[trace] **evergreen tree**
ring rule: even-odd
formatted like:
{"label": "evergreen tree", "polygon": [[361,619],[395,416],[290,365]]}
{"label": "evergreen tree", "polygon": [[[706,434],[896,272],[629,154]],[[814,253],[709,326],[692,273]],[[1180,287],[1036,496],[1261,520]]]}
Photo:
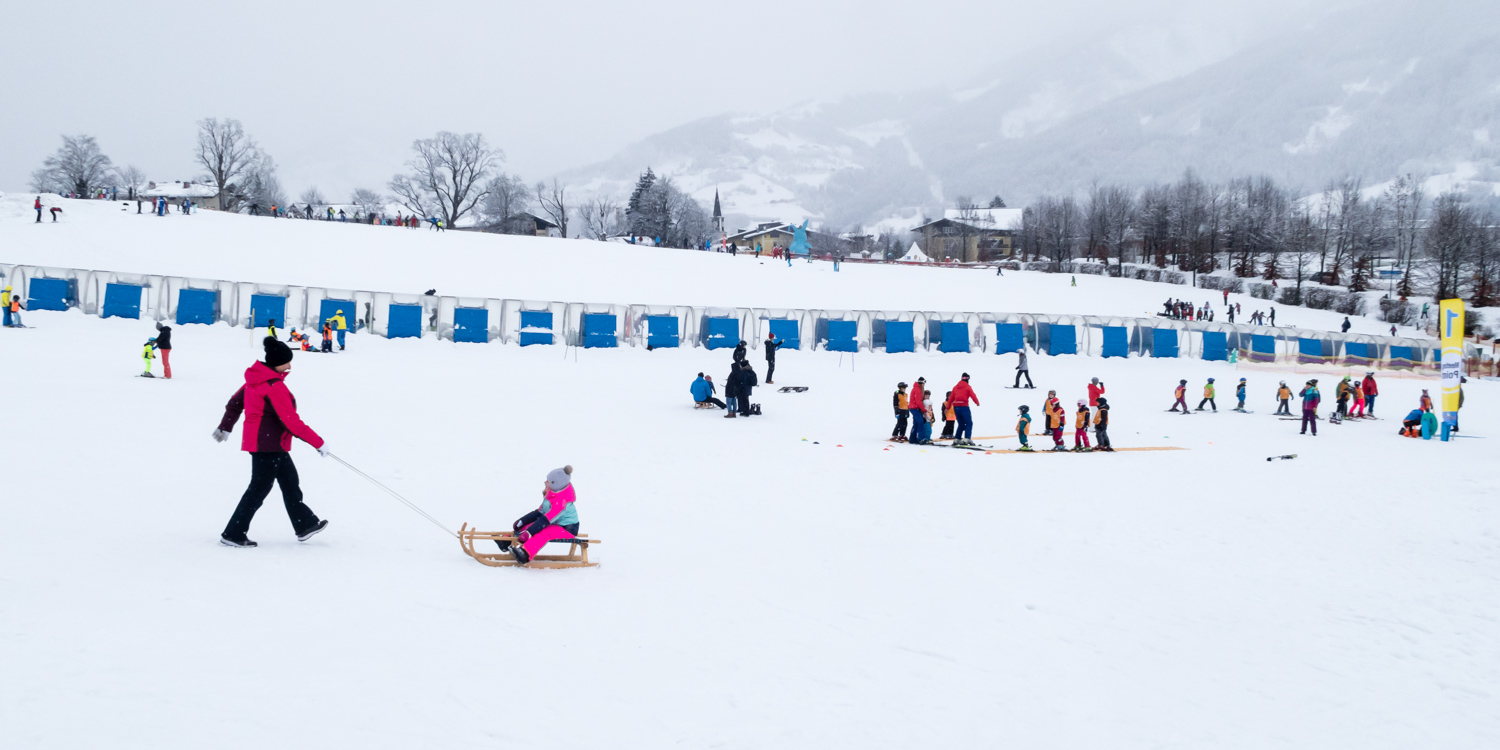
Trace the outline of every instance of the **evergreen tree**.
{"label": "evergreen tree", "polygon": [[627,204],[626,214],[630,233],[634,235],[642,235],[655,236],[650,227],[656,223],[651,215],[649,195],[656,183],[656,177],[649,166],[645,173],[640,176]]}

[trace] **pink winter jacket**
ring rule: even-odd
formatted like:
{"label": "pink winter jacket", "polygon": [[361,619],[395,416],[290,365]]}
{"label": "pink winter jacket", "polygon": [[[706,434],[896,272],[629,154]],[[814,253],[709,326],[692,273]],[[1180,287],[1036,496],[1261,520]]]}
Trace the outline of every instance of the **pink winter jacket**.
{"label": "pink winter jacket", "polygon": [[284,382],[286,374],[277,372],[262,362],[257,362],[245,371],[245,385],[238,390],[227,404],[220,428],[227,432],[232,431],[243,410],[245,418],[242,440],[242,450],[250,452],[282,452],[290,450],[293,434],[317,449],[324,444],[323,439],[300,419],[297,413],[295,400]]}
{"label": "pink winter jacket", "polygon": [[544,503],[539,509],[545,516],[549,522],[559,523],[558,519],[566,513],[572,518],[561,522],[563,526],[569,523],[576,523],[576,513],[572,511],[575,500],[574,486],[570,484],[559,492],[553,492],[549,490],[544,490]]}

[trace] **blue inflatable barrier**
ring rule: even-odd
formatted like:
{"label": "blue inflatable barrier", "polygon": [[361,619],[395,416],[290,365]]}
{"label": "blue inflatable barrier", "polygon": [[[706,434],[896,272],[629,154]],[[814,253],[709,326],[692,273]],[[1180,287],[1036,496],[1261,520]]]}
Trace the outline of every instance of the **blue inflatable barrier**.
{"label": "blue inflatable barrier", "polygon": [[484,308],[459,308],[454,311],[454,330],[453,341],[458,342],[488,343],[488,318],[489,310]]}
{"label": "blue inflatable barrier", "polygon": [[100,314],[100,318],[118,317],[139,319],[141,299],[144,287],[137,285],[113,283],[107,283],[105,291],[104,300]]}
{"label": "blue inflatable barrier", "polygon": [[1169,328],[1158,328],[1153,330],[1151,356],[1155,358],[1174,358],[1179,357],[1178,330]]}
{"label": "blue inflatable barrier", "polygon": [[1223,332],[1203,331],[1202,360],[1227,361],[1228,357],[1228,349],[1227,334]]}
{"label": "blue inflatable barrier", "polygon": [[519,346],[540,345],[550,345],[554,343],[553,326],[553,313],[549,311],[521,311],[520,316],[521,329],[519,339]]}
{"label": "blue inflatable barrier", "polygon": [[1128,357],[1129,349],[1129,336],[1127,327],[1105,326],[1102,329],[1102,337],[1101,356],[1105,358],[1114,357]]}
{"label": "blue inflatable barrier", "polygon": [[1357,364],[1363,366],[1369,365],[1374,360],[1374,345],[1368,343],[1346,342],[1344,346],[1346,361],[1352,364]]}
{"label": "blue inflatable barrier", "polygon": [[912,321],[885,321],[885,352],[890,353],[914,352],[914,326]]}
{"label": "blue inflatable barrier", "polygon": [[422,319],[423,307],[419,305],[390,304],[388,308],[387,338],[402,338],[407,337],[418,338],[422,336],[423,323]]}
{"label": "blue inflatable barrier", "polygon": [[713,350],[723,348],[736,348],[739,341],[739,322],[737,318],[723,317],[704,317],[703,343],[706,349]]}
{"label": "blue inflatable barrier", "polygon": [[942,322],[941,327],[941,339],[939,345],[939,351],[947,353],[953,353],[957,352],[966,353],[970,352],[970,343],[968,322]]}
{"label": "blue inflatable barrier", "polygon": [[857,321],[829,320],[828,325],[828,340],[826,348],[830,351],[851,352],[857,351],[858,345],[856,340],[858,325]]}
{"label": "blue inflatable barrier", "polygon": [[997,354],[1008,354],[1013,353],[1024,348],[1025,341],[1023,324],[1018,323],[996,323],[996,337],[995,350]]}
{"label": "blue inflatable barrier", "polygon": [[679,319],[674,316],[647,316],[647,344],[653,348],[678,348],[680,339],[679,326]]}
{"label": "blue inflatable barrier", "polygon": [[773,334],[784,343],[780,350],[796,349],[800,348],[799,328],[798,321],[789,319],[772,319],[768,321],[769,333]]}
{"label": "blue inflatable barrier", "polygon": [[[322,328],[322,324],[338,312],[342,310],[347,332],[351,333],[355,332],[357,323],[356,308],[354,302],[347,300],[325,299],[320,302],[320,316],[316,322],[316,327],[319,332]],[[333,329],[337,336],[337,329],[336,325]]]}
{"label": "blue inflatable barrier", "polygon": [[286,297],[256,294],[251,296],[252,327],[263,327],[268,326],[271,320],[275,320],[278,327],[286,327],[285,313]]}
{"label": "blue inflatable barrier", "polygon": [[57,279],[32,279],[28,288],[28,299],[25,307],[30,310],[45,310],[64,311],[68,309],[69,289],[69,280]]}
{"label": "blue inflatable barrier", "polygon": [[617,320],[615,315],[604,313],[586,313],[582,315],[583,348],[613,348],[618,347]]}
{"label": "blue inflatable barrier", "polygon": [[1276,337],[1266,335],[1252,335],[1250,358],[1252,362],[1273,362],[1276,355]]}
{"label": "blue inflatable barrier", "polygon": [[1072,325],[1051,324],[1049,328],[1049,342],[1048,351],[1049,355],[1077,354],[1077,346],[1076,327]]}
{"label": "blue inflatable barrier", "polygon": [[1393,346],[1390,347],[1390,358],[1393,364],[1398,360],[1403,361],[1403,364],[1411,364],[1413,356],[1412,347],[1406,346]]}
{"label": "blue inflatable barrier", "polygon": [[1298,338],[1298,344],[1299,354],[1298,361],[1303,364],[1312,363],[1318,363],[1323,360],[1324,342],[1316,339]]}
{"label": "blue inflatable barrier", "polygon": [[215,312],[217,305],[217,291],[209,290],[182,289],[179,293],[177,307],[176,324],[181,325],[192,323],[210,325],[215,322]]}

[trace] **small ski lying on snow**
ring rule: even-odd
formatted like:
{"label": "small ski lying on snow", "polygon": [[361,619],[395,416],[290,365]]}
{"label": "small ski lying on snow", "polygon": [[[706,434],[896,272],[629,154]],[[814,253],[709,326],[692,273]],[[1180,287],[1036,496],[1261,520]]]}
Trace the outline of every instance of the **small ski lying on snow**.
{"label": "small ski lying on snow", "polygon": [[1298,458],[1297,454],[1287,454],[1285,455],[1267,457],[1266,461],[1270,462],[1274,460],[1286,460]]}
{"label": "small ski lying on snow", "polygon": [[799,393],[807,391],[809,387],[799,386],[784,386],[778,389],[778,392],[783,393]]}

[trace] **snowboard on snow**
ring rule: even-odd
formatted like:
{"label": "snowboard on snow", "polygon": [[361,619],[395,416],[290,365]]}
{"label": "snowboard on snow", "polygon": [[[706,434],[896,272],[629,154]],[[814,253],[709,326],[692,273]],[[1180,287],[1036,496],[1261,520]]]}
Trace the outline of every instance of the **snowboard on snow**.
{"label": "snowboard on snow", "polygon": [[799,393],[807,391],[809,387],[801,386],[785,386],[778,388],[777,392],[782,393]]}

